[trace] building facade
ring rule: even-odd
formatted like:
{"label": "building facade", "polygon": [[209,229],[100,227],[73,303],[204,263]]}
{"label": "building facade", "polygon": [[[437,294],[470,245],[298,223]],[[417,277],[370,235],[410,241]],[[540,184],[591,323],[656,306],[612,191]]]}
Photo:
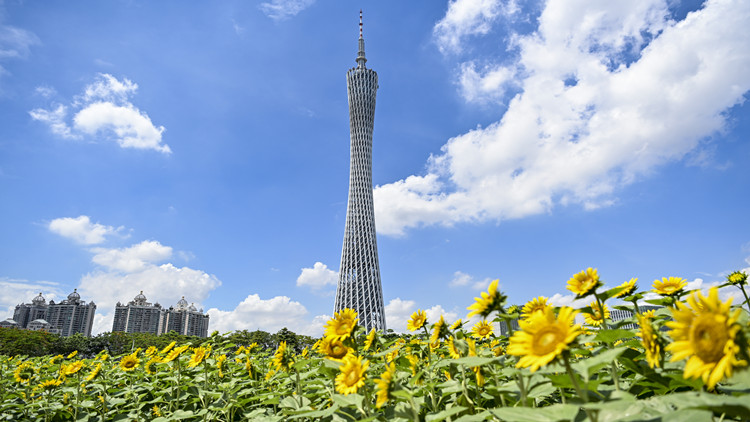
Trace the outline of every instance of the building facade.
{"label": "building facade", "polygon": [[13,319],[17,324],[18,328],[25,329],[42,330],[68,337],[74,334],[81,334],[91,337],[91,333],[96,306],[94,302],[87,303],[81,299],[75,288],[65,299],[58,303],[51,300],[48,304],[40,292],[30,303],[17,305],[15,309]]}
{"label": "building facade", "polygon": [[149,303],[142,290],[133,300],[126,304],[116,303],[112,332],[117,331],[132,333],[150,333],[158,335],[172,331],[185,335],[190,335],[202,337],[207,337],[208,331],[209,316],[201,310],[197,310],[193,304],[189,305],[183,296],[176,306],[172,306],[167,309],[163,308],[159,303]]}
{"label": "building facade", "polygon": [[359,323],[367,329],[386,330],[384,307],[377,248],[373,200],[372,177],[372,152],[375,105],[378,86],[378,76],[374,70],[366,68],[365,48],[362,33],[362,15],[360,10],[359,48],[355,66],[346,73],[350,123],[350,173],[347,212],[340,268],[334,307],[334,312],[348,307],[358,312]]}
{"label": "building facade", "polygon": [[143,294],[142,290],[133,300],[126,304],[116,303],[112,332],[117,331],[131,333],[144,333],[161,334],[164,320],[165,311],[159,303],[154,304],[147,302],[147,298]]}

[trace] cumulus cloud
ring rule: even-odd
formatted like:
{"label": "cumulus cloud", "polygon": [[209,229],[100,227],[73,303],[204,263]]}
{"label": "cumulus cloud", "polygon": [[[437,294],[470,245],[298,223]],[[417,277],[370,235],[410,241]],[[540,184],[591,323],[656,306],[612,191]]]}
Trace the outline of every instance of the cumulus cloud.
{"label": "cumulus cloud", "polygon": [[313,4],[316,0],[272,0],[269,2],[260,3],[259,7],[262,12],[275,21],[281,21],[295,16],[299,13]]}
{"label": "cumulus cloud", "polygon": [[87,245],[99,244],[105,241],[106,237],[116,234],[124,228],[122,227],[115,228],[111,226],[106,226],[99,223],[92,223],[89,217],[84,215],[75,218],[67,217],[54,219],[48,225],[48,229],[54,233],[73,240],[79,243]]}
{"label": "cumulus cloud", "polygon": [[518,10],[515,1],[487,0],[452,0],[445,15],[434,27],[434,35],[439,48],[444,53],[459,52],[462,48],[462,42],[467,36],[484,35],[490,32],[493,22],[502,16],[510,16]]}
{"label": "cumulus cloud", "polygon": [[296,333],[317,336],[322,335],[324,323],[331,317],[325,315],[317,316],[311,320],[307,319],[308,311],[300,302],[294,301],[286,296],[278,296],[268,299],[262,299],[258,294],[250,294],[234,310],[226,311],[212,308],[207,311],[211,319],[210,325],[212,330],[217,330],[222,333],[237,330],[254,330],[258,329],[269,332],[275,332],[285,327]]}
{"label": "cumulus cloud", "polygon": [[[32,118],[48,125],[53,133],[64,138],[74,139],[83,137],[113,139],[121,148],[148,149],[155,150],[165,154],[171,153],[170,147],[161,141],[165,127],[154,125],[149,116],[131,103],[129,98],[137,92],[138,85],[126,78],[120,80],[109,74],[99,74],[94,82],[85,87],[84,91],[68,106],[61,104],[53,104],[51,109],[37,108],[28,112]],[[68,122],[68,108],[75,110],[72,121]]]}
{"label": "cumulus cloud", "polygon": [[[534,33],[513,36],[519,55],[512,65],[519,92],[508,102],[508,109],[499,121],[452,138],[429,160],[426,175],[415,175],[374,189],[374,203],[378,230],[385,235],[402,235],[409,228],[438,224],[448,226],[461,222],[499,221],[550,212],[555,206],[577,204],[588,210],[615,204],[617,190],[653,173],[661,165],[686,158],[725,126],[725,110],[744,101],[744,95],[750,88],[750,48],[750,32],[744,29],[750,18],[750,2],[738,0],[712,0],[680,21],[672,20],[665,0],[646,0],[624,3],[551,0],[546,4]],[[435,26],[437,40],[450,47],[454,41],[441,41],[442,28],[449,22],[468,22],[455,34],[484,33],[499,3],[454,1],[444,19]],[[480,72],[466,64],[467,87],[480,87],[470,97],[483,98],[506,89],[506,76],[499,67]],[[466,18],[453,18],[452,8],[472,3]]]}
{"label": "cumulus cloud", "polygon": [[[403,333],[407,332],[407,322],[413,313],[418,309],[415,301],[396,298],[390,301],[385,307],[386,323],[387,328],[399,333]],[[442,314],[447,323],[451,323],[459,318],[458,312],[448,311],[438,304],[429,308],[421,308],[427,315],[428,325],[438,321]]]}
{"label": "cumulus cloud", "polygon": [[460,88],[460,93],[467,102],[473,102],[484,103],[501,101],[505,96],[507,88],[513,84],[515,80],[515,69],[509,68],[505,66],[486,67],[477,71],[476,62],[466,62],[461,65],[459,79],[458,83]]}
{"label": "cumulus cloud", "polygon": [[486,289],[492,280],[490,278],[486,278],[482,280],[475,280],[471,275],[464,273],[460,271],[455,271],[453,278],[449,284],[449,286],[454,287],[462,287],[469,286],[471,289],[480,290]]}
{"label": "cumulus cloud", "polygon": [[168,246],[163,245],[157,241],[144,241],[140,243],[126,248],[116,249],[97,248],[93,250],[96,254],[92,258],[93,262],[109,269],[127,272],[134,272],[144,270],[149,264],[159,262],[168,259],[172,256],[172,248]]}
{"label": "cumulus cloud", "polygon": [[317,290],[332,285],[336,285],[338,281],[338,272],[331,270],[324,264],[320,262],[316,262],[312,268],[302,268],[301,272],[296,282],[297,286],[308,286]]}

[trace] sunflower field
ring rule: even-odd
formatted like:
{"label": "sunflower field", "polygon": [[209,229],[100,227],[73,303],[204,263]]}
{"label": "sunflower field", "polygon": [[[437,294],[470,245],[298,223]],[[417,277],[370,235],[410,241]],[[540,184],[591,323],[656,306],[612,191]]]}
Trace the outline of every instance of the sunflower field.
{"label": "sunflower field", "polygon": [[[747,274],[732,272],[723,285],[711,288],[708,292],[686,291],[687,281],[674,276],[655,281],[649,291],[639,291],[635,279],[605,290],[596,270],[590,268],[572,276],[566,288],[591,304],[579,310],[552,306],[546,297],[538,297],[522,306],[508,306],[496,280],[468,308],[467,321],[428,320],[426,313],[418,309],[406,324],[410,334],[391,339],[376,331],[366,332],[358,323],[357,313],[349,308],[339,311],[326,323],[324,336],[313,347],[297,353],[282,340],[275,350],[265,350],[256,344],[236,344],[216,334],[197,347],[173,342],[164,347],[139,348],[113,357],[104,352],[86,359],[75,354],[36,357],[0,356],[0,420],[19,421],[177,421],[352,421],[391,420],[414,421],[621,421],[750,420],[750,378],[748,348],[750,304],[746,294]],[[719,298],[718,287],[734,287],[740,290],[745,302],[737,304]],[[613,309],[628,310],[632,316],[615,322],[609,317]],[[660,308],[641,312],[644,301]]]}

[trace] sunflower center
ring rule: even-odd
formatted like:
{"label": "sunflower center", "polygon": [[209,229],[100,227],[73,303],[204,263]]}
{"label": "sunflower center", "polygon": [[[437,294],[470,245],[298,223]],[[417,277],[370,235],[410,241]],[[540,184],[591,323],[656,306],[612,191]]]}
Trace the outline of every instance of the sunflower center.
{"label": "sunflower center", "polygon": [[542,328],[536,333],[534,334],[532,342],[532,350],[533,354],[538,356],[545,355],[554,351],[562,339],[564,337],[559,328],[553,325],[549,325]]}
{"label": "sunflower center", "polygon": [[335,358],[339,358],[343,357],[346,353],[346,348],[341,345],[336,344],[338,345],[333,345],[331,348],[331,356]]}
{"label": "sunflower center", "polygon": [[726,326],[713,314],[705,314],[697,317],[691,327],[689,336],[690,342],[697,356],[705,363],[717,363],[724,355],[724,348],[729,338]]}
{"label": "sunflower center", "polygon": [[346,322],[341,322],[338,326],[336,331],[338,335],[343,335],[347,334],[351,332],[351,328],[350,324]]}
{"label": "sunflower center", "polygon": [[352,386],[356,384],[359,379],[359,377],[356,371],[352,370],[351,371],[350,370],[346,376],[345,381],[345,382],[348,386]]}

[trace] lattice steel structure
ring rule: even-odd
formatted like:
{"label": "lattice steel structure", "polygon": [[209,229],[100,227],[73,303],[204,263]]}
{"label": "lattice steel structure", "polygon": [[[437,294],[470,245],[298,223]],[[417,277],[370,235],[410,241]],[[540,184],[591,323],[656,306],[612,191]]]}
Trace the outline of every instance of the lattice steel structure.
{"label": "lattice steel structure", "polygon": [[378,259],[373,202],[372,177],[372,147],[376,93],[378,86],[377,72],[365,67],[366,62],[362,32],[362,15],[360,10],[360,24],[359,49],[356,61],[358,65],[347,72],[347,86],[350,121],[350,175],[347,214],[339,277],[334,308],[335,312],[347,307],[357,311],[359,316],[359,324],[364,326],[368,331],[373,328],[380,330],[386,330],[383,298]]}

